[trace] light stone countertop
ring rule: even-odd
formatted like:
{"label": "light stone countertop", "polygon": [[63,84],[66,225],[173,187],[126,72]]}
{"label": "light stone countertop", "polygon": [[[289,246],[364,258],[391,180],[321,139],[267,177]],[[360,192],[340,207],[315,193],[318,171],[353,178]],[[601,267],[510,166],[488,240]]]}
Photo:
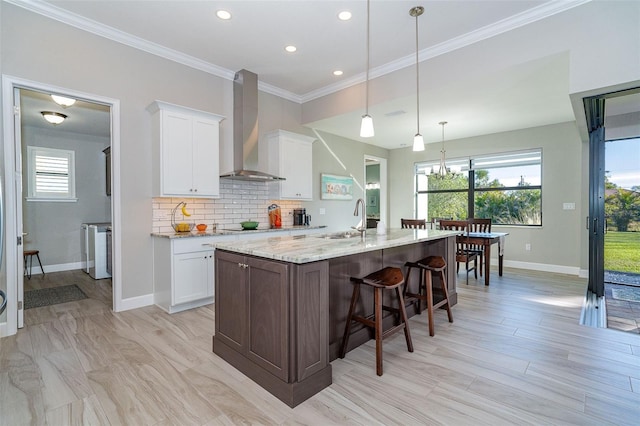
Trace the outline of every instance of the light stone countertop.
{"label": "light stone countertop", "polygon": [[327,227],[325,226],[286,226],[288,227],[274,228],[259,228],[254,230],[230,229],[219,229],[214,232],[209,230],[201,232],[196,230],[189,232],[173,232],[151,233],[151,236],[172,239],[181,238],[204,237],[247,234],[264,233],[275,233],[289,231],[304,230],[319,229]]}
{"label": "light stone countertop", "polygon": [[334,238],[339,235],[343,235],[347,232],[293,236],[276,236],[248,241],[234,241],[215,243],[216,248],[238,253],[293,263],[301,264],[365,252],[412,244],[432,240],[440,239],[459,234],[459,231],[453,231],[401,229],[393,229],[387,230],[386,235],[378,235],[376,230],[371,229],[366,231],[366,237],[363,242],[355,230],[347,233],[354,236],[347,238]]}

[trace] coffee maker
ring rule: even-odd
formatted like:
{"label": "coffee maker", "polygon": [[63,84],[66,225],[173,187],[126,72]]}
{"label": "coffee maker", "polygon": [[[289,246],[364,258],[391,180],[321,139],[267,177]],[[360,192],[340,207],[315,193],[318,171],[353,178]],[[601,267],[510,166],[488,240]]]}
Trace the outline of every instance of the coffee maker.
{"label": "coffee maker", "polygon": [[301,226],[305,225],[306,213],[306,209],[302,208],[300,209],[293,209],[293,212],[294,226]]}

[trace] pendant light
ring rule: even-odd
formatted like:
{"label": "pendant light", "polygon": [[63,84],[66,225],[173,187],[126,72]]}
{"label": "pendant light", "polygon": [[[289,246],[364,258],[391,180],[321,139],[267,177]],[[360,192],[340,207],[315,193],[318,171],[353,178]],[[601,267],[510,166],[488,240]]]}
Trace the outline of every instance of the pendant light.
{"label": "pendant light", "polygon": [[370,0],[367,0],[367,29],[366,40],[367,38],[366,47],[367,52],[366,55],[366,81],[365,88],[366,106],[365,115],[362,116],[360,135],[362,137],[373,137],[375,133],[374,132],[373,122],[372,118],[369,114],[368,110],[369,106],[369,77],[370,33]]}
{"label": "pendant light", "polygon": [[417,125],[417,132],[414,137],[413,146],[413,151],[424,151],[424,141],[422,136],[420,133],[420,123],[419,119],[420,111],[420,105],[419,100],[420,96],[419,87],[419,68],[418,51],[418,17],[422,15],[425,9],[421,6],[417,6],[410,9],[409,14],[413,17],[415,17],[416,27],[416,101],[417,105],[416,109]]}
{"label": "pendant light", "polygon": [[439,176],[445,178],[448,172],[446,164],[446,154],[444,146],[444,128],[447,123],[446,121],[442,121],[438,124],[442,126],[442,145],[441,149],[440,168],[438,172]]}

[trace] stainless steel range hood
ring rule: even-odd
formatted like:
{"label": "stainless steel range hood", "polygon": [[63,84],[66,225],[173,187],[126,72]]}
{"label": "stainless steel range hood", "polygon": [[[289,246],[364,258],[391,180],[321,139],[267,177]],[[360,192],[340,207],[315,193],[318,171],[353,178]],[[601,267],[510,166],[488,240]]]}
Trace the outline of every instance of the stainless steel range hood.
{"label": "stainless steel range hood", "polygon": [[250,181],[264,181],[268,182],[286,180],[283,178],[259,171],[244,169],[244,159],[251,148],[257,148],[258,138],[258,79],[256,74],[243,69],[237,72],[234,79],[234,109],[233,118],[234,122],[233,145],[233,172],[221,175],[220,178]]}

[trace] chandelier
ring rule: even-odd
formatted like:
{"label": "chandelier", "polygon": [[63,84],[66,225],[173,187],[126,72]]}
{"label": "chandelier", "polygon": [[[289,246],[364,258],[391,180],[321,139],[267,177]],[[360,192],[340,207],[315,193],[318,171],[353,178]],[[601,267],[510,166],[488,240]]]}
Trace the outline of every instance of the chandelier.
{"label": "chandelier", "polygon": [[455,166],[447,167],[446,162],[446,152],[444,146],[444,127],[447,123],[446,121],[442,121],[438,123],[442,126],[442,144],[440,161],[439,166],[433,166],[431,170],[431,176],[439,179],[452,178],[461,173],[461,166]]}

